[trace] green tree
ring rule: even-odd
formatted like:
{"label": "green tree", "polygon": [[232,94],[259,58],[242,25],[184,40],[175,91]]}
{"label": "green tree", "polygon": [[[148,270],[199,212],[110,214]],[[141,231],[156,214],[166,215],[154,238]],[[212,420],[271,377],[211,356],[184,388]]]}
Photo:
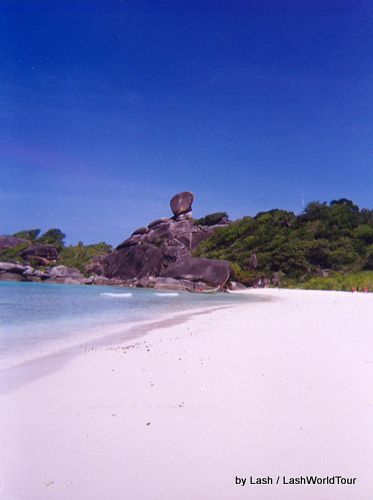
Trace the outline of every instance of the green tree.
{"label": "green tree", "polygon": [[[341,275],[362,269],[373,269],[373,212],[365,209],[360,212],[358,207],[350,200],[344,199],[334,200],[330,203],[310,202],[300,216],[278,209],[258,213],[255,217],[246,217],[215,230],[211,236],[201,243],[194,253],[195,256],[226,259],[233,265],[235,277],[246,278],[251,254],[256,253],[258,264],[255,274],[264,274],[271,278],[273,273],[277,272],[282,276],[281,283],[293,284],[302,281],[311,279],[319,268],[333,270]],[[335,284],[335,278],[329,282]]]}
{"label": "green tree", "polygon": [[36,239],[40,233],[40,229],[35,229],[31,230],[23,230],[13,234],[14,237],[22,238],[31,240],[32,241]]}
{"label": "green tree", "polygon": [[101,255],[107,253],[112,247],[103,242],[98,243],[85,246],[80,242],[75,246],[63,247],[60,252],[60,258],[57,265],[63,265],[67,267],[73,267],[78,269],[82,274],[86,276],[88,275],[85,266],[90,263],[93,257],[97,255]]}
{"label": "green tree", "polygon": [[64,245],[63,239],[67,236],[58,229],[54,228],[50,229],[40,236],[35,242],[42,244],[52,245],[58,247],[60,250]]}
{"label": "green tree", "polygon": [[209,214],[204,217],[197,219],[194,221],[194,225],[210,226],[227,222],[229,217],[228,216],[226,212],[219,212],[215,213]]}

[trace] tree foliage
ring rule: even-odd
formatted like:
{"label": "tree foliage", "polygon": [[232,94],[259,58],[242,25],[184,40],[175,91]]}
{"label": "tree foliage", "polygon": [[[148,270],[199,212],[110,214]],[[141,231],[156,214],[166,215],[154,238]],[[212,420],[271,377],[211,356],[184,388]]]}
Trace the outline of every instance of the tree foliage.
{"label": "tree foliage", "polygon": [[[258,275],[265,275],[271,278],[276,275],[281,286],[300,286],[318,288],[348,289],[352,281],[358,277],[362,283],[373,276],[373,210],[361,209],[350,200],[343,198],[329,203],[316,201],[309,203],[298,217],[293,212],[277,209],[259,213],[253,217],[246,216],[234,222],[228,222],[227,212],[218,212],[197,220],[194,224],[209,225],[221,224],[206,240],[201,242],[193,253],[194,257],[204,257],[229,260],[233,269],[233,279],[245,283]],[[19,231],[12,236],[28,239],[33,244],[45,244],[57,246],[61,255],[58,264],[78,268],[84,275],[85,265],[89,263],[94,255],[106,253],[111,247],[103,243],[85,246],[81,241],[74,247],[64,245],[65,234],[55,228],[47,231],[40,236],[40,229]],[[28,243],[12,248],[0,249],[0,260],[21,260],[18,254]],[[250,265],[254,253],[257,258],[257,266],[254,270]],[[321,271],[327,269],[329,276],[320,277]]]}
{"label": "tree foliage", "polygon": [[55,246],[60,249],[65,245],[63,241],[65,238],[67,236],[58,229],[54,228],[50,229],[41,236],[40,237],[35,239],[35,243],[42,244],[51,245]]}
{"label": "tree foliage", "polygon": [[31,241],[35,240],[38,236],[40,233],[40,229],[35,229],[31,230],[23,230],[16,233],[12,235],[12,236],[20,238],[28,239]]}
{"label": "tree foliage", "polygon": [[102,242],[95,244],[87,245],[83,245],[81,241],[75,246],[63,247],[60,252],[60,258],[57,265],[63,265],[69,267],[77,268],[83,275],[87,276],[85,266],[90,263],[93,257],[97,255],[101,255],[107,253],[112,247],[106,243]]}
{"label": "tree foliage", "polygon": [[[93,256],[103,254],[109,251],[112,247],[103,242],[84,246],[80,240],[76,246],[70,246],[66,247],[64,244],[65,235],[60,229],[52,228],[47,231],[40,236],[40,229],[30,230],[23,230],[13,234],[13,236],[29,240],[29,243],[24,243],[15,247],[6,248],[0,250],[0,261],[4,261],[9,260],[23,262],[23,258],[18,254],[30,245],[39,245],[43,244],[57,247],[59,252],[60,257],[55,265],[62,265],[69,267],[77,268],[82,274],[87,275],[85,267],[92,260]],[[37,263],[29,261],[29,264],[37,267]]]}
{"label": "tree foliage", "polygon": [[56,246],[60,249],[64,246],[64,240],[66,236],[60,229],[52,228],[47,231],[40,236],[40,229],[22,230],[18,232],[13,234],[12,236],[20,238],[28,239],[33,244],[44,244]]}
{"label": "tree foliage", "polygon": [[210,226],[218,224],[223,224],[227,222],[228,220],[228,216],[226,212],[219,212],[215,213],[209,214],[204,217],[197,219],[194,221],[194,225]]}
{"label": "tree foliage", "polygon": [[204,257],[226,259],[233,265],[234,279],[243,282],[249,281],[254,273],[249,268],[251,254],[256,253],[258,264],[254,274],[262,274],[272,277],[276,272],[284,281],[300,283],[305,282],[320,274],[320,269],[327,269],[342,274],[364,270],[373,270],[373,211],[365,209],[361,210],[351,201],[343,198],[339,200],[334,200],[329,204],[316,201],[308,204],[301,215],[296,216],[291,212],[277,209],[259,213],[254,217],[245,217],[215,230],[211,236],[200,244],[193,254],[197,257]]}

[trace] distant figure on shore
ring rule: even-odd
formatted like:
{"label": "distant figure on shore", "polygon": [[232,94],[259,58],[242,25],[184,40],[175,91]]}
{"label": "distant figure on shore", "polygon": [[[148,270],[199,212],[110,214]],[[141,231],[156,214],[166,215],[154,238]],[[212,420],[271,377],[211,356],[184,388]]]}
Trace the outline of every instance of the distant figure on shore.
{"label": "distant figure on shore", "polygon": [[353,285],[352,289],[352,293],[356,292],[355,291],[355,287]]}

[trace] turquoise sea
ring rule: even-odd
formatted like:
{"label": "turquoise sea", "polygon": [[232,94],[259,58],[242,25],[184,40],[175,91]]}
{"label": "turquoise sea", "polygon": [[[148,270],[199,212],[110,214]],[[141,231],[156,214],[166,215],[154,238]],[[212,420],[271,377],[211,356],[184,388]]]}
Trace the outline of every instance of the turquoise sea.
{"label": "turquoise sea", "polygon": [[122,331],[125,338],[129,323],[145,320],[157,319],[168,314],[192,311],[201,308],[206,308],[258,300],[251,296],[239,294],[223,293],[210,295],[206,294],[196,294],[178,291],[100,286],[72,285],[0,281],[0,368],[8,368],[50,354]]}

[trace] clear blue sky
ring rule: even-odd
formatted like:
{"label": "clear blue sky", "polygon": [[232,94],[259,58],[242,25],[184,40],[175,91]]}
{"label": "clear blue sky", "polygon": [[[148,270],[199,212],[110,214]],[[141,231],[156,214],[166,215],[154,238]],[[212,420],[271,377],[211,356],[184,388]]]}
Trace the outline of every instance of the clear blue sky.
{"label": "clear blue sky", "polygon": [[172,216],[168,202],[177,191],[190,190],[195,194],[193,213],[195,217],[226,210],[232,220],[276,207],[300,213],[307,202],[349,198],[362,208],[372,208],[373,160],[373,5],[372,1],[202,0],[127,0],[39,0],[0,1],[0,103],[0,234],[10,234],[23,229],[59,227],[67,236],[66,244],[106,242],[116,246],[137,228],[158,218]]}

